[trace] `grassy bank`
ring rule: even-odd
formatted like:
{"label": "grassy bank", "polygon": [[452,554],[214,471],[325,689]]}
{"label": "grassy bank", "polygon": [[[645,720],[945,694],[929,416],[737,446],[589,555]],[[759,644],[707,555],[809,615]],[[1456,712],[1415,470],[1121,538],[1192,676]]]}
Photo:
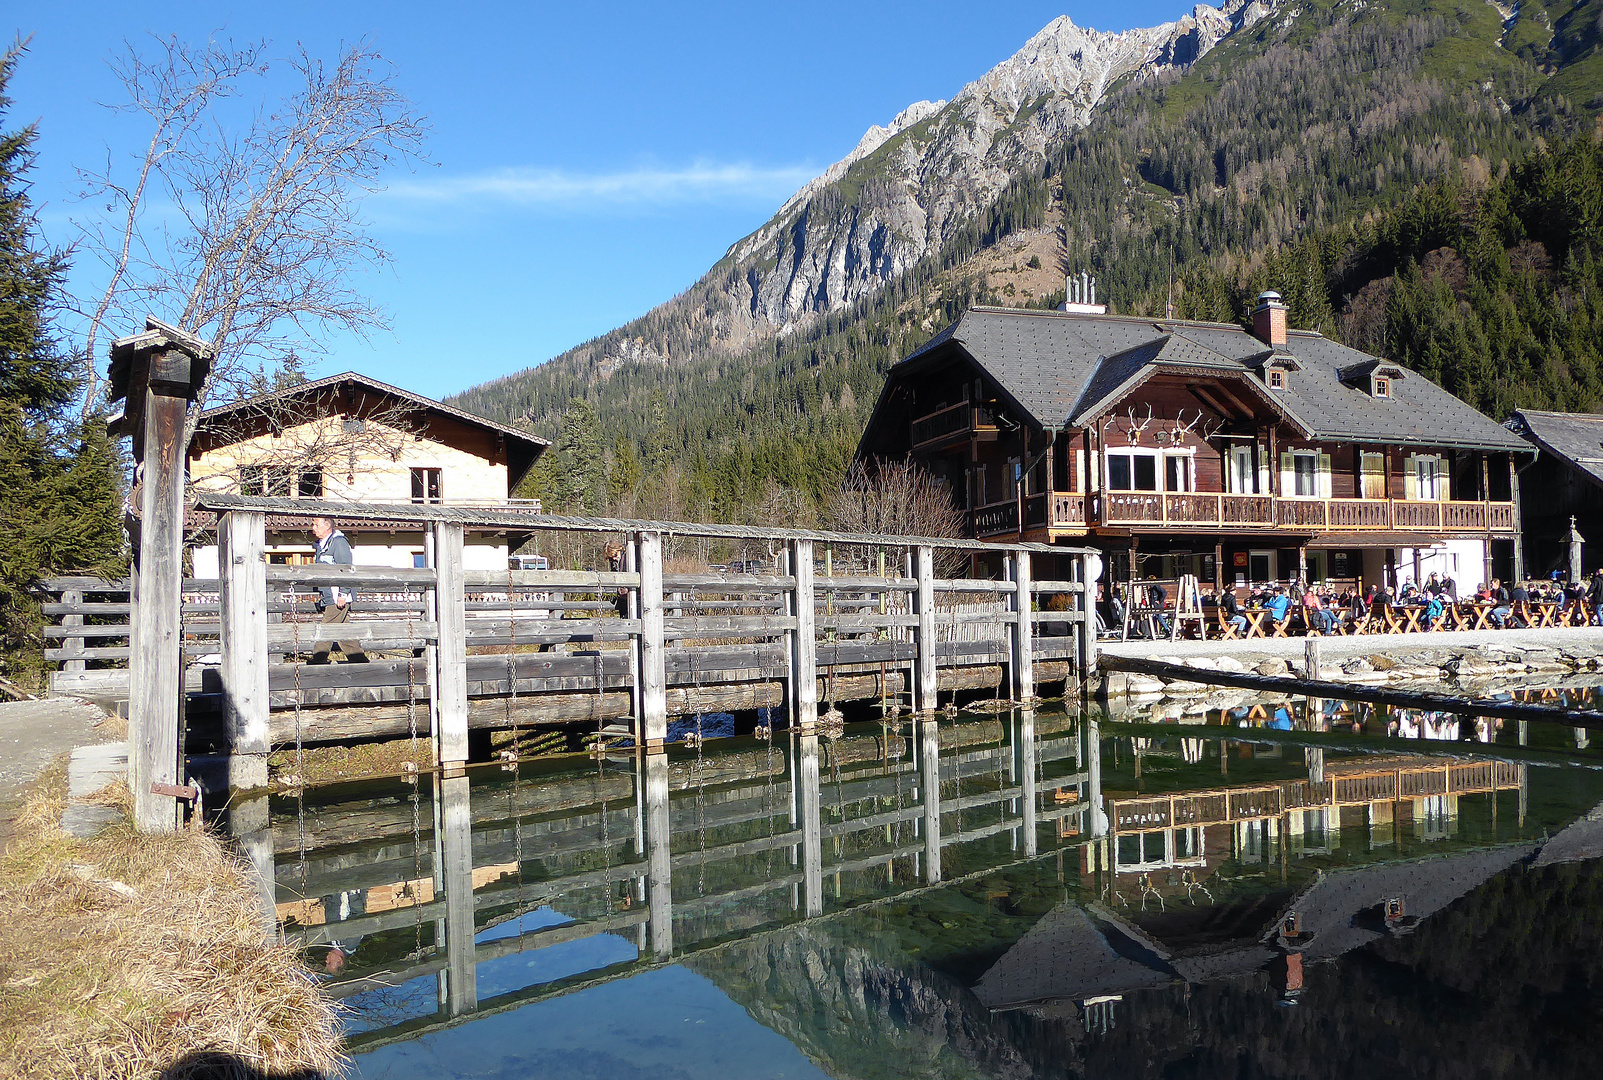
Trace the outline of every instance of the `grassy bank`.
{"label": "grassy bank", "polygon": [[[0,905],[6,914],[0,937],[0,1077],[111,1077],[160,1080],[239,1076],[316,1077],[338,1074],[343,1061],[334,1012],[294,950],[264,941],[254,888],[240,862],[212,835],[198,828],[163,837],[139,837],[122,823],[87,841],[72,838],[57,827],[66,794],[65,764],[59,762],[30,791],[0,863]],[[119,785],[101,797],[126,805],[127,790]]]}

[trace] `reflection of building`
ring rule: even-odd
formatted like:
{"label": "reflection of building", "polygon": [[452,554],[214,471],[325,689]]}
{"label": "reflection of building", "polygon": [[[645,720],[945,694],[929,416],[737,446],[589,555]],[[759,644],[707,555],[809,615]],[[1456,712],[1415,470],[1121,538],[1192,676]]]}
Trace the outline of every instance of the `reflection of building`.
{"label": "reflection of building", "polygon": [[[201,490],[358,503],[435,503],[450,506],[502,506],[548,444],[546,440],[349,371],[201,412],[187,462],[190,483]],[[424,545],[422,533],[354,519],[337,523],[350,539],[357,564],[399,567],[422,565]],[[313,550],[304,518],[268,516],[267,548],[272,562],[308,562]],[[508,550],[524,537],[469,533],[463,559],[468,570],[506,570]],[[195,576],[216,577],[216,545],[208,543],[195,548]]]}
{"label": "reflection of building", "polygon": [[[1459,796],[1522,789],[1523,768],[1510,762],[1401,756],[1384,759],[1370,758],[1321,764],[1323,779],[1296,779],[1149,796],[1105,793],[1109,832],[1103,843],[1082,848],[1082,869],[1112,870],[1115,882],[1122,875],[1146,875],[1154,891],[1189,889],[1226,862],[1273,862],[1282,854],[1312,854],[1334,850],[1344,829],[1367,831],[1370,848],[1394,843],[1395,831],[1406,827],[1416,839],[1433,840],[1455,835]],[[1175,871],[1153,881],[1154,871]]]}
{"label": "reflection of building", "polygon": [[1412,927],[1535,850],[1532,845],[1511,845],[1489,850],[1325,873],[1241,932],[1199,941],[1194,925],[1173,921],[1139,925],[1141,916],[1126,918],[1094,904],[1088,910],[1066,901],[1044,917],[987,971],[974,991],[991,1010],[1051,1009],[1069,1002],[1086,1004],[1117,995],[1177,982],[1198,983],[1259,970],[1284,973],[1282,992],[1295,991],[1302,961],[1328,959]]}

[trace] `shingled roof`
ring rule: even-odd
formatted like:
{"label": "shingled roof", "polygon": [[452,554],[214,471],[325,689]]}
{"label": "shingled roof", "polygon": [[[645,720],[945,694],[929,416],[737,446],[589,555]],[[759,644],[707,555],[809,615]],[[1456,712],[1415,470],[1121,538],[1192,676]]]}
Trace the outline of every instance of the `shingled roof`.
{"label": "shingled roof", "polygon": [[1511,430],[1565,461],[1603,486],[1603,415],[1595,414],[1552,412],[1526,409],[1515,411],[1508,425]]}
{"label": "shingled roof", "polygon": [[1259,381],[1258,368],[1280,357],[1294,362],[1298,371],[1283,390],[1264,391],[1291,422],[1316,439],[1402,443],[1490,450],[1528,450],[1528,445],[1511,432],[1420,375],[1395,381],[1389,398],[1377,398],[1350,380],[1352,372],[1379,360],[1310,331],[1290,331],[1286,345],[1270,352],[1263,342],[1240,327],[1228,324],[975,306],[892,369],[887,383],[912,376],[926,365],[955,350],[989,375],[1024,415],[1042,431],[1085,425],[1119,396],[1120,388],[1137,386],[1145,369],[1181,367]]}

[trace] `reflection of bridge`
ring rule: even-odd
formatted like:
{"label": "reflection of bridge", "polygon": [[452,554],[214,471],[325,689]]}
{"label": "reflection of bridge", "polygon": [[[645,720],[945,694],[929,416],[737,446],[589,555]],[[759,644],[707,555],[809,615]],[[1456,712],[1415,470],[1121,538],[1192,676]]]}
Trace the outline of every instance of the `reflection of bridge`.
{"label": "reflection of bridge", "polygon": [[[243,846],[275,882],[271,902],[291,939],[310,946],[376,936],[329,991],[341,997],[436,975],[444,1018],[479,1008],[474,965],[518,952],[602,934],[625,935],[643,957],[663,958],[718,940],[939,882],[956,849],[959,874],[1035,855],[1059,818],[1084,816],[1095,769],[1085,769],[1081,733],[1067,716],[1038,720],[1029,711],[955,726],[920,720],[870,737],[778,736],[770,747],[672,761],[660,753],[607,760],[598,773],[531,782],[507,777],[430,779],[387,798],[299,806],[287,815],[276,800],[270,823],[262,801],[236,806],[234,821]],[[573,920],[476,943],[477,932],[547,907]],[[1041,792],[1080,791],[1079,799],[1042,806]],[[377,971],[371,966],[387,935],[398,951]],[[518,1003],[551,990],[544,986],[512,996]]]}

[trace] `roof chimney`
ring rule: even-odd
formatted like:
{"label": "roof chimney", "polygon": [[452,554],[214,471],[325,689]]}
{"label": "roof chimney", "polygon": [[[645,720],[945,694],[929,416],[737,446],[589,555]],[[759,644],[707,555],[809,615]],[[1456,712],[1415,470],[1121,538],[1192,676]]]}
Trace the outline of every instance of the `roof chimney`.
{"label": "roof chimney", "polygon": [[1071,313],[1084,314],[1106,314],[1107,310],[1106,304],[1096,304],[1096,295],[1097,279],[1084,270],[1077,274],[1071,274],[1066,277],[1066,300],[1059,310]]}
{"label": "roof chimney", "polygon": [[1252,312],[1253,334],[1266,344],[1274,347],[1284,346],[1287,342],[1287,329],[1286,308],[1277,292],[1265,291],[1258,296],[1258,304]]}

